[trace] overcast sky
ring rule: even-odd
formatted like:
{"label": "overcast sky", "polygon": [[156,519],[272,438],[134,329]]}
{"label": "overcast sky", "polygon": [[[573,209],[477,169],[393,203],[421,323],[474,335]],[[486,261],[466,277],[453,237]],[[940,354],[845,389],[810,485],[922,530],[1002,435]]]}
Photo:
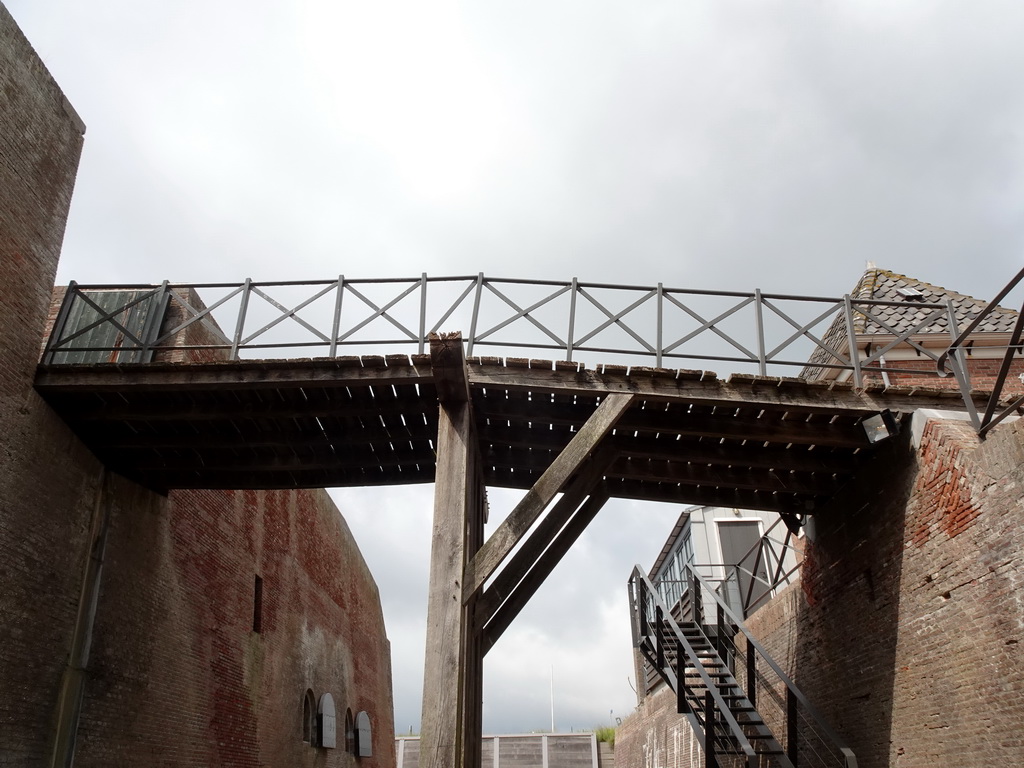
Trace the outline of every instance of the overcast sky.
{"label": "overcast sky", "polygon": [[[358,2],[215,0],[148,3],[131,0],[6,0],[7,5],[88,127],[58,280],[86,282],[230,281],[466,274],[694,287],[834,295],[850,291],[867,262],[982,298],[991,298],[1021,266],[1024,194],[1024,5],[1019,2],[735,1]],[[549,727],[552,669],[556,726],[590,728],[631,712],[634,700],[624,585],[631,563],[651,564],[679,509],[620,504],[608,506],[524,614],[487,657],[485,730],[517,732]],[[429,488],[337,492],[337,498],[380,585],[394,655],[396,730],[418,730],[431,498]],[[496,519],[515,505],[514,493],[491,497]]]}

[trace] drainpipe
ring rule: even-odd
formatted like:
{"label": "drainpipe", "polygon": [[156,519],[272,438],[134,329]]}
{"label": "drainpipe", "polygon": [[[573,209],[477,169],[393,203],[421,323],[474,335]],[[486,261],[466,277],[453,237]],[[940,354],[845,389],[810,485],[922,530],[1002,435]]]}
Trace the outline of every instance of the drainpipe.
{"label": "drainpipe", "polygon": [[110,521],[111,505],[109,489],[109,475],[101,468],[98,480],[90,528],[90,554],[85,564],[78,608],[67,665],[64,671],[57,707],[54,730],[53,749],[47,767],[52,768],[71,768],[73,761],[79,720],[84,693],[94,622],[98,603],[100,582]]}
{"label": "drainpipe", "polygon": [[886,363],[884,355],[879,357],[879,365],[880,363],[881,374],[885,387],[889,388],[891,385],[886,369]]}

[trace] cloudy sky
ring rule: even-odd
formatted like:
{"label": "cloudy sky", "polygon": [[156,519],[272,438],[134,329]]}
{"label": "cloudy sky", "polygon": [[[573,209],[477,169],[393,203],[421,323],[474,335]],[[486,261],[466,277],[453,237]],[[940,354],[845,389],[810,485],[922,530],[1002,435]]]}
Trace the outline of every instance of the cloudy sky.
{"label": "cloudy sky", "polygon": [[[988,299],[1021,267],[1024,201],[1024,4],[1017,2],[822,2],[818,0],[647,2],[497,0],[472,3],[185,0],[162,4],[126,0],[5,0],[9,9],[89,127],[58,279],[83,282],[238,281],[467,274],[728,289],[840,296],[851,288],[867,262]],[[487,658],[485,730],[504,733],[550,727],[550,686],[559,729],[592,727],[629,713],[634,699],[624,585],[631,563],[650,564],[679,510],[623,503],[606,509],[527,610]],[[338,491],[337,498],[380,584],[394,653],[396,729],[418,729],[431,489]],[[515,504],[515,495],[497,492],[491,499],[496,519]]]}

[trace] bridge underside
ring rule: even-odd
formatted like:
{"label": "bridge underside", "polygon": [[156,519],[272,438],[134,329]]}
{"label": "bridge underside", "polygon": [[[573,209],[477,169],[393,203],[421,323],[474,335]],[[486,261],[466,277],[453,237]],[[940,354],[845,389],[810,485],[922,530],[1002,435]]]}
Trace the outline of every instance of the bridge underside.
{"label": "bridge underside", "polygon": [[[861,422],[883,411],[904,412],[919,408],[954,408],[963,403],[955,391],[854,390],[837,384],[811,384],[802,380],[735,376],[724,382],[709,373],[609,366],[589,371],[576,364],[529,360],[465,359],[459,335],[431,338],[431,355],[299,360],[40,367],[35,387],[108,467],[154,490],[181,488],[295,488],[435,482],[420,764],[426,768],[477,768],[480,758],[483,658],[610,497],[775,510],[792,523],[837,492],[872,446]],[[528,489],[520,502],[484,542],[487,485]]]}
{"label": "bridge underside", "polygon": [[[707,372],[609,366],[590,371],[575,363],[475,357],[465,366],[484,485],[529,489],[610,393],[633,394],[633,401],[604,442],[615,453],[604,477],[611,497],[806,513],[834,492],[856,468],[859,454],[870,447],[860,421],[883,410],[907,411],[923,407],[956,408],[962,404],[956,391],[872,389],[859,392],[837,383],[811,384],[802,380],[735,376],[724,382]],[[438,372],[429,355],[386,357],[129,365],[103,364],[40,367],[36,388],[107,466],[151,489],[194,488],[285,488],[384,485],[433,482],[437,472]]]}

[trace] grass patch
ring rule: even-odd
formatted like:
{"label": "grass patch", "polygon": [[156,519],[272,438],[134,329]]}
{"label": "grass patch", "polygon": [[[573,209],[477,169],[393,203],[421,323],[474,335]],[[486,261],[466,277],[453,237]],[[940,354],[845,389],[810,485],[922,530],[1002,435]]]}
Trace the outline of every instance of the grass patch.
{"label": "grass patch", "polygon": [[600,726],[593,729],[597,742],[607,742],[614,748],[616,729],[611,726]]}

